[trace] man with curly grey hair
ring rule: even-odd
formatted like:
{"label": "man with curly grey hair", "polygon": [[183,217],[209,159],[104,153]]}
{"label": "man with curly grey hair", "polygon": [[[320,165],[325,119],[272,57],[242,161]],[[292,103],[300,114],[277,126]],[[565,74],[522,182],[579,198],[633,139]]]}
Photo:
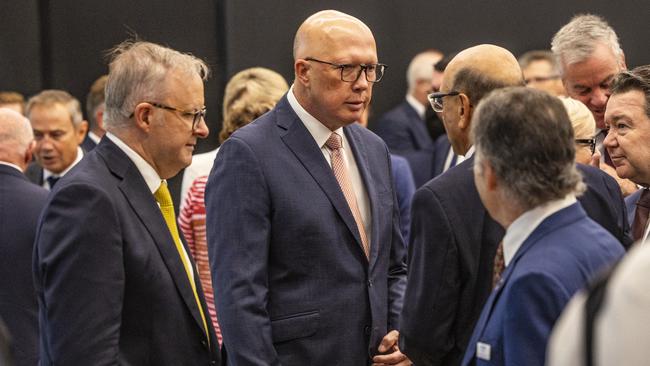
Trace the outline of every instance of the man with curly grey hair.
{"label": "man with curly grey hair", "polygon": [[33,267],[40,312],[40,361],[42,365],[87,365],[110,364],[147,365],[216,365],[220,363],[217,339],[209,317],[196,267],[177,229],[173,206],[166,181],[190,164],[197,139],[207,137],[203,84],[208,72],[206,64],[193,56],[151,43],[126,41],[113,50],[106,90],[105,126],[107,133],[94,150],[56,185],[41,216],[34,250]]}

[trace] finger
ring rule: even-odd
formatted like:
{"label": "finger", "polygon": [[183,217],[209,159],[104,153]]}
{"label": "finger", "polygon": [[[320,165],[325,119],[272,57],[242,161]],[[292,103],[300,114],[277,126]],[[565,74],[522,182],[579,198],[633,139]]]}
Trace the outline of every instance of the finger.
{"label": "finger", "polygon": [[393,330],[388,333],[382,340],[378,348],[379,353],[384,353],[390,350],[397,342],[399,335],[399,333],[395,330]]}
{"label": "finger", "polygon": [[590,165],[595,167],[598,168],[600,167],[600,161],[601,155],[599,151],[595,151],[593,155],[591,157],[589,164]]}
{"label": "finger", "polygon": [[393,365],[403,361],[407,359],[405,355],[398,351],[396,351],[389,354],[381,355],[377,355],[373,357],[373,362],[375,363],[382,364],[386,364]]}

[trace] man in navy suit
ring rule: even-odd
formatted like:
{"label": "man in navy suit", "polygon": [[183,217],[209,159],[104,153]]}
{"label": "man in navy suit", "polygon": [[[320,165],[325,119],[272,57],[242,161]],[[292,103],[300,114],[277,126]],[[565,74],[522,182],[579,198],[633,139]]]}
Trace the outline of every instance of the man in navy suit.
{"label": "man in navy suit", "polygon": [[8,109],[0,108],[0,236],[1,240],[0,249],[0,318],[4,319],[13,339],[14,359],[16,365],[35,365],[38,361],[38,307],[33,283],[31,264],[34,240],[38,218],[47,198],[48,191],[29,182],[23,173],[31,159],[33,146],[33,133],[28,120],[20,114]]}
{"label": "man in navy suit", "polygon": [[251,124],[238,130],[222,145],[209,179],[206,191],[207,229],[211,267],[223,340],[230,365],[367,365],[371,362],[405,365],[411,364],[398,349],[398,320],[406,279],[405,248],[400,234],[398,208],[393,187],[388,149],[381,139],[357,123],[371,99],[373,84],[380,81],[385,67],[378,63],[375,40],[369,28],[357,18],[332,10],[312,14],[298,29],[294,43],[294,84],[273,110]]}
{"label": "man in navy suit", "polygon": [[40,361],[42,365],[86,365],[109,364],[148,365],[217,365],[220,361],[217,339],[210,322],[196,267],[177,229],[169,192],[165,181],[190,163],[197,139],[209,135],[205,120],[203,80],[209,71],[207,65],[197,58],[152,43],[128,41],[114,48],[106,90],[106,135],[91,153],[56,185],[42,214],[37,233],[33,262],[35,281],[39,304],[40,336]]}
{"label": "man in navy suit", "polygon": [[571,296],[597,274],[611,265],[625,253],[616,238],[588,217],[575,197],[585,188],[580,174],[574,165],[575,151],[573,129],[565,109],[559,100],[545,92],[522,87],[514,87],[496,91],[479,103],[471,129],[475,148],[474,180],[482,202],[492,218],[506,229],[502,244],[501,258],[495,259],[495,272],[501,259],[506,267],[486,303],[475,327],[461,365],[544,365],[546,346],[552,327]]}
{"label": "man in navy suit", "polygon": [[424,120],[426,111],[428,107],[427,95],[431,87],[432,67],[442,56],[438,51],[428,51],[416,55],[409,65],[407,72],[408,92],[405,100],[397,106],[379,118],[372,126],[373,131],[379,135],[386,143],[392,153],[405,157],[409,162],[414,175],[415,185],[419,187],[433,177],[433,168],[434,150],[433,141],[428,131]]}
{"label": "man in navy suit", "polygon": [[[504,234],[503,228],[489,216],[481,202],[473,180],[473,144],[469,133],[474,109],[487,93],[505,86],[523,86],[523,78],[517,61],[509,51],[493,45],[479,45],[463,51],[452,60],[445,72],[440,94],[431,95],[442,110],[443,121],[454,152],[469,158],[426,184],[415,193],[412,205],[412,227],[409,248],[409,277],[400,324],[400,347],[416,365],[459,365],[472,329],[492,288],[493,263],[497,247]],[[615,181],[597,168],[578,166],[589,189],[578,199],[591,217],[612,232],[623,244],[627,243],[628,226],[622,197]]]}

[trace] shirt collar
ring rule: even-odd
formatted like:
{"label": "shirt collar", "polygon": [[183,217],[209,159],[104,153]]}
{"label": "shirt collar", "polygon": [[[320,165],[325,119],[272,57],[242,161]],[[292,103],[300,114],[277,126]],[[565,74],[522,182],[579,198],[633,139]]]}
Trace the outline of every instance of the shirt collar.
{"label": "shirt collar", "polygon": [[153,167],[142,157],[114,134],[108,132],[104,135],[117,145],[129,158],[134,164],[144,179],[148,187],[152,194],[156,192],[160,186],[162,181],[160,177]]}
{"label": "shirt collar", "polygon": [[77,164],[82,160],[83,156],[83,151],[81,147],[77,146],[77,154],[75,159],[73,163],[68,166],[65,170],[60,173],[57,174],[50,171],[44,168],[43,169],[43,177],[44,181],[48,179],[50,176],[59,177],[59,178],[64,176],[68,172]]}
{"label": "shirt collar", "polygon": [[419,117],[423,120],[424,120],[425,115],[426,111],[426,107],[424,106],[415,98],[414,98],[410,93],[406,95],[406,100],[409,104],[417,113]]}
{"label": "shirt collar", "polygon": [[548,202],[524,213],[520,216],[509,226],[503,239],[503,252],[505,265],[507,266],[515,255],[523,243],[530,235],[546,218],[559,211],[577,202],[575,195],[571,193],[561,199]]}
{"label": "shirt collar", "polygon": [[95,132],[89,131],[88,133],[88,137],[97,144],[100,142],[101,137],[94,133]]}
{"label": "shirt collar", "polygon": [[290,105],[312,136],[319,147],[322,148],[333,132],[339,133],[343,140],[343,148],[346,149],[346,141],[342,127],[334,131],[332,131],[310,114],[300,105],[293,92],[293,84],[287,94],[287,99]]}
{"label": "shirt collar", "polygon": [[3,161],[0,161],[0,165],[10,166],[11,167],[16,169],[20,172],[23,173],[23,171],[19,166],[12,163],[7,162]]}

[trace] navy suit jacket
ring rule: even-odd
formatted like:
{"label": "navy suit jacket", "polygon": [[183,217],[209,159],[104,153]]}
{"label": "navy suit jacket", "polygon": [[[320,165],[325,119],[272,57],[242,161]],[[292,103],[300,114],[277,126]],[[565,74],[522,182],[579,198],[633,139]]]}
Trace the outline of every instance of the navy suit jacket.
{"label": "navy suit jacket", "polygon": [[390,329],[397,329],[406,279],[405,251],[398,225],[398,208],[393,187],[388,150],[379,137],[356,123],[342,128],[350,144],[368,194],[372,214],[370,256],[366,258],[353,216],[332,170],[312,136],[290,106],[285,95],[272,111],[234,133],[220,148],[206,188],[207,230],[211,266],[218,316],[230,365],[346,365],[355,366],[368,364],[370,357],[376,354],[381,339]]}
{"label": "navy suit jacket", "polygon": [[434,147],[433,178],[443,173],[444,165],[448,155],[451,149],[451,145],[448,139],[447,135],[442,135],[435,140]]}
{"label": "navy suit jacket", "polygon": [[434,153],[433,142],[424,121],[406,100],[379,118],[373,126],[373,131],[385,141],[391,153],[402,156],[408,160],[414,175],[414,180],[417,188],[421,186],[433,177],[433,165]]}
{"label": "navy suit jacket", "polygon": [[392,175],[398,203],[400,216],[400,229],[405,243],[407,243],[409,237],[411,218],[411,201],[415,191],[415,186],[411,169],[406,159],[398,155],[390,154]]}
{"label": "navy suit jacket", "polygon": [[38,364],[38,307],[33,282],[32,270],[31,266],[34,240],[38,218],[45,203],[48,195],[48,191],[29,182],[23,173],[12,167],[0,164],[0,318],[4,319],[13,339],[14,351],[14,361],[17,366]]}
{"label": "navy suit jacket", "polygon": [[[135,165],[110,139],[104,138],[97,147],[57,183],[42,214],[37,234],[33,265],[39,304],[41,365],[206,365],[219,363],[217,339],[209,321],[209,345],[195,298],[182,262],[156,201]],[[197,291],[204,313],[208,314],[195,265],[190,256]]]}
{"label": "navy suit jacket", "polygon": [[[474,158],[470,158],[429,182],[417,191],[412,202],[412,223],[409,247],[409,278],[401,321],[400,343],[402,351],[418,366],[433,365],[459,365],[473,328],[484,304],[492,289],[493,262],[497,247],[504,234],[503,228],[490,217],[482,204],[474,183],[472,169]],[[588,190],[578,199],[590,217],[606,228],[623,244],[629,241],[627,220],[620,191],[615,181],[605,173],[595,168],[578,165]]]}
{"label": "navy suit jacket", "polygon": [[462,365],[544,365],[546,346],[552,327],[572,295],[585,286],[590,279],[622,257],[624,250],[618,241],[609,233],[589,218],[579,204],[575,203],[546,218],[522,244],[506,268],[501,279],[486,302],[467,348]]}
{"label": "navy suit jacket", "polygon": [[89,152],[97,146],[97,143],[93,140],[92,140],[87,134],[81,144],[82,149],[87,152]]}

